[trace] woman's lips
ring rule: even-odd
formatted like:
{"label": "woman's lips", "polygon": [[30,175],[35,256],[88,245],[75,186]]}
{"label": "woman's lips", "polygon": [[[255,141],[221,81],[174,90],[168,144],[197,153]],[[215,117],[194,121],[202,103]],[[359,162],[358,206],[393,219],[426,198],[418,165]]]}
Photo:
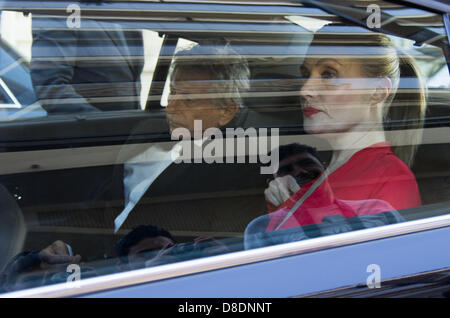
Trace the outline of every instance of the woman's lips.
{"label": "woman's lips", "polygon": [[303,113],[306,117],[310,117],[322,111],[320,111],[320,110],[313,107],[308,106],[303,109]]}

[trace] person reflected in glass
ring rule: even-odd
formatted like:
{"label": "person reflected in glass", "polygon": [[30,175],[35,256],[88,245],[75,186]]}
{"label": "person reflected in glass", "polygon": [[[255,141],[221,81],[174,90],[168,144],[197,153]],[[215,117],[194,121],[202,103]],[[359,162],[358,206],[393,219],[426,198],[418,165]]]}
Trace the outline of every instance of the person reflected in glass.
{"label": "person reflected in glass", "polygon": [[[33,17],[33,31],[32,58],[30,66],[30,73],[35,91],[40,103],[49,115],[140,109],[141,74],[144,66],[144,49],[142,32],[138,30],[124,30],[120,24],[106,21],[81,18],[79,27],[71,27],[66,24],[66,20],[42,16]],[[80,1],[82,6],[102,5],[103,1]]]}
{"label": "person reflected in glass", "polygon": [[[265,196],[274,206],[276,211],[284,211],[284,218],[272,218],[266,230],[272,230],[306,225],[320,222],[321,217],[315,213],[328,204],[328,196],[323,197],[324,187],[330,187],[334,197],[343,200],[367,200],[376,199],[387,203],[396,210],[404,209],[421,205],[421,201],[418,186],[414,176],[409,167],[413,162],[415,151],[421,140],[423,122],[426,106],[425,98],[426,92],[418,69],[412,57],[401,53],[396,49],[386,35],[374,33],[367,36],[363,45],[346,38],[348,45],[342,46],[343,39],[327,34],[327,26],[316,33],[301,68],[304,83],[300,91],[304,128],[307,133],[326,139],[333,150],[331,162],[320,176],[300,186],[288,181],[291,176],[280,177],[274,180],[274,184],[266,190]],[[399,122],[408,124],[408,130],[399,130],[387,131],[394,124]],[[335,45],[340,46],[341,51],[330,49]],[[353,52],[366,52],[362,57]]]}

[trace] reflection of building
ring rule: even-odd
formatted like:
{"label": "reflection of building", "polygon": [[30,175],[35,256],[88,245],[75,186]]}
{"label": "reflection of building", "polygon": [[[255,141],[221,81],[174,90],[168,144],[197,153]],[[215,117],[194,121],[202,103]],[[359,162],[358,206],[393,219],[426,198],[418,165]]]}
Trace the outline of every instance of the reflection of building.
{"label": "reflection of building", "polygon": [[[32,35],[31,31],[32,25],[32,15],[25,16],[20,12],[2,11],[0,21],[1,25],[0,34],[1,38],[17,51],[21,55],[24,57],[27,62],[31,62],[31,55]],[[145,105],[153,75],[154,68],[158,59],[159,53],[162,43],[162,38],[160,38],[156,32],[145,30],[143,32],[145,61],[144,68],[141,75],[141,81],[142,85],[141,92],[141,105]],[[81,28],[83,22],[81,20]]]}
{"label": "reflection of building", "polygon": [[3,11],[1,14],[1,25],[0,34],[1,38],[11,46],[29,62],[31,59],[31,46],[32,42],[31,27],[31,14],[25,16],[20,12]]}

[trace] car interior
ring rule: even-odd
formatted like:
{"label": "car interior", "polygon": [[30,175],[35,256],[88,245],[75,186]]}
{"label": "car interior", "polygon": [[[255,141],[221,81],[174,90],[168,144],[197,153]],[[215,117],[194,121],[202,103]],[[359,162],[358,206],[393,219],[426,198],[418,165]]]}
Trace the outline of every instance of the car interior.
{"label": "car interior", "polygon": [[[154,224],[167,230],[180,242],[189,242],[200,236],[219,238],[233,251],[243,250],[243,231],[252,220],[267,213],[264,192],[269,176],[260,174],[260,163],[222,165],[218,164],[191,165],[183,163],[166,170],[155,180],[118,232],[114,233],[114,220],[124,207],[123,161],[117,161],[118,154],[135,145],[147,146],[158,143],[172,143],[161,100],[174,53],[180,38],[200,44],[210,38],[223,36],[222,32],[179,30],[156,30],[163,40],[144,111],[136,110],[83,114],[56,115],[0,123],[1,146],[0,185],[0,195],[9,199],[1,203],[14,206],[16,226],[1,232],[3,236],[12,231],[20,234],[8,235],[17,239],[9,245],[8,258],[22,250],[39,250],[57,239],[70,243],[72,249],[97,270],[105,270],[105,263],[114,268],[115,258],[114,245],[129,231],[141,224]],[[301,81],[299,67],[302,63],[301,54],[282,53],[283,49],[307,46],[311,38],[294,32],[250,33],[237,31],[226,33],[230,45],[247,58],[251,72],[251,92],[243,97],[248,113],[242,128],[279,128],[281,145],[302,139],[312,142],[322,160],[328,163],[332,155],[329,145],[317,138],[305,138],[300,107],[298,88]],[[423,206],[400,211],[406,221],[447,214],[450,195],[450,147],[444,134],[450,127],[449,88],[429,88],[423,142],[418,149],[412,170],[417,179]],[[427,26],[427,19],[420,24],[402,28],[395,21],[386,25],[386,30],[416,43],[425,42],[436,35]],[[275,15],[249,15],[244,17],[256,24],[274,20],[266,24],[268,30],[281,24]],[[448,42],[445,36],[430,44],[448,49]],[[351,22],[340,17],[327,15],[337,26]],[[449,63],[449,52],[445,52],[447,60],[442,59],[442,66]],[[258,47],[270,46],[266,53]],[[220,19],[230,18],[225,14]],[[268,95],[263,92],[276,92]]]}

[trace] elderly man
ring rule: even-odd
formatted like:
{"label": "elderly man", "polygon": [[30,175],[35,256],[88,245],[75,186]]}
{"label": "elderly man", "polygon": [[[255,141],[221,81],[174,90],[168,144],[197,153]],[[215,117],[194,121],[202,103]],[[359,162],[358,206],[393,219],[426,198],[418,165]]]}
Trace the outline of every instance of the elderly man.
{"label": "elderly man", "polygon": [[220,128],[226,126],[239,126],[245,119],[246,112],[241,99],[241,93],[249,90],[249,70],[246,60],[228,46],[222,46],[205,44],[196,46],[178,53],[175,59],[170,76],[171,81],[169,101],[166,111],[167,118],[171,131],[179,127],[183,127],[194,133],[194,120],[202,120],[202,130],[213,127]]}
{"label": "elderly man", "polygon": [[[169,75],[171,86],[169,101],[166,112],[168,124],[172,133],[178,128],[182,128],[190,133],[197,140],[195,122],[201,121],[201,131],[197,131],[201,136],[202,131],[211,128],[237,127],[241,126],[246,117],[247,111],[241,100],[241,93],[249,89],[249,77],[250,73],[247,61],[227,45],[212,43],[205,43],[177,53]],[[115,230],[117,231],[125,221],[128,215],[153,183],[177,158],[176,147],[165,148],[164,144],[156,144],[151,146],[145,151],[125,162],[124,169],[124,176],[125,208],[115,219]]]}

